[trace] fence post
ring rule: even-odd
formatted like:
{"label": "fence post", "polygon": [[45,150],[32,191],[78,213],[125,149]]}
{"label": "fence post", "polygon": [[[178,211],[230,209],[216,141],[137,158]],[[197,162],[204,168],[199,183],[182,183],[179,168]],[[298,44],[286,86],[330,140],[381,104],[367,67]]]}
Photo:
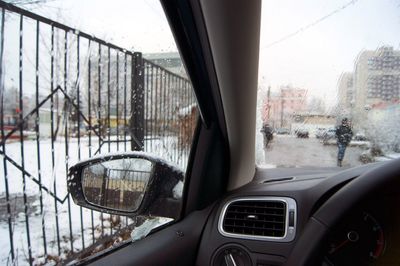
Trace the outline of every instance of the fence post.
{"label": "fence post", "polygon": [[144,150],[144,66],[142,57],[142,53],[137,52],[133,54],[132,67],[132,80],[131,103],[131,117],[130,121],[131,141],[131,150]]}

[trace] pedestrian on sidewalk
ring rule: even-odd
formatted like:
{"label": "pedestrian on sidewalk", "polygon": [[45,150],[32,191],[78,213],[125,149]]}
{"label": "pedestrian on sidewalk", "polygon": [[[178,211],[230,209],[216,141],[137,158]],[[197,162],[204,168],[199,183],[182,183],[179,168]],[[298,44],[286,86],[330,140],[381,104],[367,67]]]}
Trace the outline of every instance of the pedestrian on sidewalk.
{"label": "pedestrian on sidewalk", "polygon": [[347,118],[343,118],[342,121],[341,125],[336,128],[336,135],[338,150],[337,166],[342,167],[342,163],[345,153],[345,151],[352,138],[353,134]]}
{"label": "pedestrian on sidewalk", "polygon": [[261,129],[261,133],[263,134],[264,140],[264,148],[266,148],[267,147],[269,142],[273,139],[273,131],[271,127],[270,127],[268,123],[264,123]]}

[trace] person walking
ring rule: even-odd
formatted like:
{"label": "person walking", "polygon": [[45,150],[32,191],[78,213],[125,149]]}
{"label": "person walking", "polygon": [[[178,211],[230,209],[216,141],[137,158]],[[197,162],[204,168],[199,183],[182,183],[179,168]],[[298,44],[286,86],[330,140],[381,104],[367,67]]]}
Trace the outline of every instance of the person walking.
{"label": "person walking", "polygon": [[266,124],[263,124],[261,131],[263,135],[264,139],[264,148],[266,148],[267,147],[269,142],[273,139],[273,133],[272,128],[268,125],[270,124],[264,123]]}
{"label": "person walking", "polygon": [[345,153],[345,151],[352,138],[353,134],[347,118],[343,118],[341,124],[341,125],[336,128],[336,136],[338,149],[337,166],[342,167],[342,163]]}

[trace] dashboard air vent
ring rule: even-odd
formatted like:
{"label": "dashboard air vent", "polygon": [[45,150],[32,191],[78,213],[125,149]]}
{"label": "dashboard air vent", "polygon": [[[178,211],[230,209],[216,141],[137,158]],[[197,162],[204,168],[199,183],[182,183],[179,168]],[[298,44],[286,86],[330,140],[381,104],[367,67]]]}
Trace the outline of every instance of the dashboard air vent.
{"label": "dashboard air vent", "polygon": [[[240,199],[232,201],[226,204],[220,219],[219,229],[222,234],[228,236],[255,239],[253,238],[283,240],[288,237],[288,234],[294,234],[295,204],[294,200],[288,198],[260,199],[248,199]],[[289,207],[288,200],[291,202]]]}

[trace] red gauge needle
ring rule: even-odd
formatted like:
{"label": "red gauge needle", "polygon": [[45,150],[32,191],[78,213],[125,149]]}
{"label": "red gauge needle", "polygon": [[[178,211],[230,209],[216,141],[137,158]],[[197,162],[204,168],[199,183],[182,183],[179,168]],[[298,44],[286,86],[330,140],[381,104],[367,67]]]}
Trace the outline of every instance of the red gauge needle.
{"label": "red gauge needle", "polygon": [[334,253],[344,246],[351,241],[348,239],[347,239],[345,240],[338,245],[334,248],[330,250],[329,254],[333,254]]}
{"label": "red gauge needle", "polygon": [[340,249],[348,243],[351,242],[357,242],[359,240],[359,236],[357,232],[353,231],[350,231],[347,235],[347,239],[342,242],[331,250],[329,253],[329,254],[333,254],[334,253]]}

